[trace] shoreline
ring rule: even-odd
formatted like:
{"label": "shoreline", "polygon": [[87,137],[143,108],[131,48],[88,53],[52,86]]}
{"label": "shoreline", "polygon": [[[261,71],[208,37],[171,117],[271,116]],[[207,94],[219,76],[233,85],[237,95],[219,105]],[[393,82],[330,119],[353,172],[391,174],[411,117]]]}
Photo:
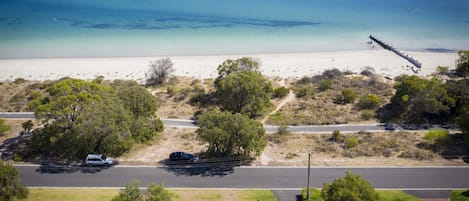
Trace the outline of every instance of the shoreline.
{"label": "shoreline", "polygon": [[[389,51],[382,49],[371,49],[369,50],[356,50],[309,52],[269,54],[244,54],[222,55],[187,56],[128,57],[71,58],[42,58],[20,59],[0,59],[0,81],[13,80],[17,78],[23,78],[29,80],[52,80],[67,76],[76,78],[89,80],[101,75],[106,79],[131,79],[139,81],[145,80],[145,73],[149,69],[148,65],[150,61],[168,57],[173,61],[175,70],[174,75],[179,76],[191,77],[199,79],[213,78],[217,77],[217,66],[227,59],[235,59],[246,56],[256,58],[260,63],[260,72],[269,77],[294,78],[319,74],[327,69],[336,68],[343,71],[349,70],[358,74],[365,67],[369,66],[374,68],[376,73],[385,76],[393,77],[403,74],[414,74],[408,66],[412,65]],[[422,62],[422,70],[416,75],[427,76],[434,72],[437,66],[447,66],[451,68],[455,68],[455,62],[458,57],[456,52],[402,51]]]}

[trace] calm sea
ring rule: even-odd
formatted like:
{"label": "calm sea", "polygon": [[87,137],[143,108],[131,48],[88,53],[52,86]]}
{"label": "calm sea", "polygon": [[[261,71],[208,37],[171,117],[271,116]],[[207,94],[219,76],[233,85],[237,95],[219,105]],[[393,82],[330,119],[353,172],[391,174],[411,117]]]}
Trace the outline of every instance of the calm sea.
{"label": "calm sea", "polygon": [[469,49],[469,0],[271,0],[123,0],[0,0],[0,58],[57,57],[95,57],[226,54],[273,53],[336,50],[360,50],[370,48],[366,43],[368,35],[373,34],[398,48],[409,50],[452,50]]}

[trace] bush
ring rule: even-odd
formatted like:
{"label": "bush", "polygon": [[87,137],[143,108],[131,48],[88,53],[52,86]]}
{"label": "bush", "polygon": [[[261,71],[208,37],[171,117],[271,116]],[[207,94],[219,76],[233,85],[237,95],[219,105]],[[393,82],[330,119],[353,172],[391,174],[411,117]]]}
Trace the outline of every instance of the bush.
{"label": "bush", "polygon": [[273,97],[276,98],[283,98],[287,96],[289,92],[289,89],[284,87],[278,87],[280,88],[276,88],[273,93]]}
{"label": "bush", "polygon": [[344,138],[341,134],[339,130],[334,130],[332,134],[332,138],[331,140],[335,142],[343,142],[344,140]]}
{"label": "bush", "polygon": [[356,94],[352,89],[346,89],[342,90],[341,94],[336,98],[335,102],[339,104],[346,104],[354,102],[355,99],[357,95]]}
{"label": "bush", "polygon": [[362,96],[359,101],[357,105],[359,109],[376,109],[379,107],[380,103],[379,98],[374,94],[369,94],[366,96]]}
{"label": "bush", "polygon": [[173,86],[168,86],[167,89],[168,96],[172,97],[173,96],[174,96],[176,92],[176,88]]}
{"label": "bush", "polygon": [[425,134],[424,139],[430,142],[431,143],[435,143],[439,145],[445,145],[449,143],[450,139],[450,137],[448,131],[444,130],[437,130],[433,129]]}
{"label": "bush", "polygon": [[367,180],[363,179],[361,176],[352,174],[351,172],[347,172],[345,178],[339,178],[334,180],[332,184],[325,183],[321,192],[321,197],[326,201],[341,201],[346,200],[351,201],[370,200],[368,201],[375,200],[379,200],[379,196],[378,194]]}
{"label": "bush", "polygon": [[310,87],[306,86],[304,86],[299,88],[294,92],[296,93],[296,97],[299,98],[308,98],[312,96],[313,95],[313,91]]}
{"label": "bush", "polygon": [[374,110],[363,110],[361,113],[361,118],[364,120],[369,120],[375,117],[376,115],[376,114]]}
{"label": "bush", "polygon": [[11,129],[10,126],[9,126],[5,124],[5,120],[1,119],[0,120],[0,136],[2,136],[5,132],[10,130]]}
{"label": "bush", "polygon": [[357,146],[359,142],[357,138],[353,137],[349,137],[347,141],[347,148],[352,148]]}
{"label": "bush", "polygon": [[326,79],[320,82],[319,90],[321,91],[324,91],[328,89],[331,89],[332,85],[332,81],[330,79]]}
{"label": "bush", "polygon": [[451,195],[451,199],[449,200],[454,201],[469,201],[469,190],[455,190],[457,191],[452,191]]}
{"label": "bush", "polygon": [[21,84],[26,82],[26,80],[22,78],[16,78],[14,81],[15,84]]}
{"label": "bush", "polygon": [[311,188],[309,189],[310,195],[309,199],[307,200],[306,199],[307,195],[307,191],[306,188],[303,188],[302,191],[302,196],[304,201],[325,201],[324,200],[321,196],[321,190],[315,188]]}
{"label": "bush", "polygon": [[362,70],[360,74],[364,76],[369,76],[374,75],[375,71],[374,68],[368,66],[366,67]]}

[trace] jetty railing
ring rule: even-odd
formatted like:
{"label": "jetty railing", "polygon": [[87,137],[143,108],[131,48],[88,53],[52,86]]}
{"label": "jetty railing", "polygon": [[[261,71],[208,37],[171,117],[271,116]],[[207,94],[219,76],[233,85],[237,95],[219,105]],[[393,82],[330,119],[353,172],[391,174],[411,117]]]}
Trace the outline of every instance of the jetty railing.
{"label": "jetty railing", "polygon": [[376,43],[385,49],[393,52],[399,56],[403,58],[408,61],[416,67],[420,69],[422,64],[417,60],[410,56],[406,54],[404,54],[395,48],[388,44],[387,44],[384,42],[371,35],[370,34],[369,38]]}

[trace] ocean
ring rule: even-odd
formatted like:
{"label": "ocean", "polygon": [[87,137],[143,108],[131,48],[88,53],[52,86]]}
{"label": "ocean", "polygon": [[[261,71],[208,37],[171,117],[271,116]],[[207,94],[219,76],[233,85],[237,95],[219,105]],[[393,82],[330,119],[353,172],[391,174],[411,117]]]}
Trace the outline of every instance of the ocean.
{"label": "ocean", "polygon": [[371,48],[367,43],[370,33],[402,50],[440,51],[454,51],[469,48],[469,0],[463,0],[272,0],[199,0],[195,1],[181,0],[99,0],[0,0],[0,58],[44,58],[67,57],[121,57],[144,56],[206,55],[229,54],[279,53],[346,50],[362,50]]}

